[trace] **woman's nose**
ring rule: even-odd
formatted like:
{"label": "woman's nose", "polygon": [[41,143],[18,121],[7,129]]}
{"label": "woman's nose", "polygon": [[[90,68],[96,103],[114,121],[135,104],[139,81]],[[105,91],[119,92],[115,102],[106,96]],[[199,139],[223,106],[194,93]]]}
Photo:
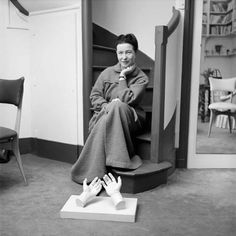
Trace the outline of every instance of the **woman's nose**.
{"label": "woman's nose", "polygon": [[122,56],[122,59],[126,59],[127,57],[126,53],[125,55],[124,53]]}

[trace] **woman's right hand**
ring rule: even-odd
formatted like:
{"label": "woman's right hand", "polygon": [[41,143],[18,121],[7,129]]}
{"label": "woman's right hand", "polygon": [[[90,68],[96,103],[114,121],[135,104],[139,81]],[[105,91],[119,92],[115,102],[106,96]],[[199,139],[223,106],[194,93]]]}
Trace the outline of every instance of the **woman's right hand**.
{"label": "woman's right hand", "polygon": [[130,73],[135,69],[135,64],[131,65],[133,66],[129,66],[122,70],[120,74],[120,76],[125,76]]}

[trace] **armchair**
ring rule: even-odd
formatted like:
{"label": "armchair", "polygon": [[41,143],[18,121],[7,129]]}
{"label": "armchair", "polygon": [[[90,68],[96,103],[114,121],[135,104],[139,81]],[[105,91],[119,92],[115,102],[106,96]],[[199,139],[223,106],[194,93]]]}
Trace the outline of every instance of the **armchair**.
{"label": "armchair", "polygon": [[[228,117],[230,134],[232,131],[231,117],[232,117],[236,118],[236,104],[232,103],[232,99],[235,93],[236,89],[236,78],[222,79],[221,80],[212,78],[213,77],[209,77],[211,96],[211,102],[209,106],[208,107],[210,110],[210,120],[208,133],[208,137],[210,137],[212,126],[213,123],[218,115],[225,115]],[[229,95],[219,96],[219,91],[229,92]]]}

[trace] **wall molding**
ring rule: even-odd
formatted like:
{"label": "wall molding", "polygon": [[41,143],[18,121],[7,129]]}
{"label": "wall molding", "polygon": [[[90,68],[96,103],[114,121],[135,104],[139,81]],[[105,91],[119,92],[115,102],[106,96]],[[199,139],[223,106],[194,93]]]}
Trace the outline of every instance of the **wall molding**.
{"label": "wall molding", "polygon": [[20,138],[19,143],[20,141],[20,148],[21,154],[25,154],[30,153],[46,158],[59,161],[74,164],[77,159],[83,147],[79,145],[75,145],[46,140],[35,138]]}
{"label": "wall molding", "polygon": [[54,13],[69,11],[76,10],[80,9],[80,5],[72,5],[72,6],[57,8],[45,10],[39,11],[30,12],[29,15],[30,16],[40,15]]}
{"label": "wall molding", "polygon": [[29,25],[28,18],[29,14],[25,14],[22,12],[25,12],[21,9],[21,5],[16,1],[8,0],[8,12],[7,10],[8,17],[7,15],[8,21],[7,25],[8,24],[6,28],[8,29],[21,30],[29,30]]}
{"label": "wall molding", "polygon": [[19,0],[9,0],[19,11],[20,12],[25,15],[28,16],[29,14],[29,12],[17,1]]}

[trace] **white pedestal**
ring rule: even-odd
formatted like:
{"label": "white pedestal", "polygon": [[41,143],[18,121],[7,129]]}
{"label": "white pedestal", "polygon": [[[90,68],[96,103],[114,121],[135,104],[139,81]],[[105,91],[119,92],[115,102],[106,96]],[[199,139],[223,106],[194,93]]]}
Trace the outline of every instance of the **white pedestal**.
{"label": "white pedestal", "polygon": [[76,205],[76,200],[78,197],[78,195],[71,195],[63,207],[60,212],[60,217],[63,218],[80,219],[97,220],[112,221],[131,222],[135,222],[135,218],[137,206],[137,198],[124,198],[125,203],[126,205],[126,209],[116,210],[114,205],[110,197],[96,197],[84,207],[80,207]]}

